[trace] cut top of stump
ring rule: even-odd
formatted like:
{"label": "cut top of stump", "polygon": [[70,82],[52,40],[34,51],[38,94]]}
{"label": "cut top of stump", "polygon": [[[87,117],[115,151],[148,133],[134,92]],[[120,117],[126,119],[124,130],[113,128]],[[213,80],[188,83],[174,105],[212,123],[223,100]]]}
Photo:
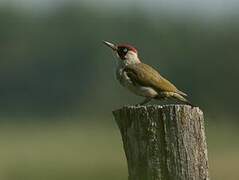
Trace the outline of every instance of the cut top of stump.
{"label": "cut top of stump", "polygon": [[201,115],[203,115],[203,114],[202,110],[198,107],[193,107],[189,105],[179,104],[173,105],[175,104],[169,105],[146,105],[140,106],[134,105],[124,106],[121,108],[113,111],[113,114],[114,116],[123,111],[149,111],[149,112],[157,110],[157,111],[161,110],[160,111],[174,113],[181,111],[193,112],[197,113]]}

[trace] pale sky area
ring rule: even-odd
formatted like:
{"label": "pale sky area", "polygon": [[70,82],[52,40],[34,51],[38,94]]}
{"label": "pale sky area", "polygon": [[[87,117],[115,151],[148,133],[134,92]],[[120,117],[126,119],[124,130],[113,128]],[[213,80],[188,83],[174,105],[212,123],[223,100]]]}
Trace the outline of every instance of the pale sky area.
{"label": "pale sky area", "polygon": [[239,9],[239,0],[0,0],[0,6],[4,4],[12,4],[21,7],[30,8],[45,9],[54,8],[65,3],[70,1],[74,2],[78,2],[104,8],[109,7],[126,8],[130,6],[136,6],[140,7],[146,11],[153,13],[159,9],[163,9],[176,12],[182,12],[182,13],[186,12],[190,13],[191,12],[199,14],[219,15],[228,14],[233,14],[238,13]]}

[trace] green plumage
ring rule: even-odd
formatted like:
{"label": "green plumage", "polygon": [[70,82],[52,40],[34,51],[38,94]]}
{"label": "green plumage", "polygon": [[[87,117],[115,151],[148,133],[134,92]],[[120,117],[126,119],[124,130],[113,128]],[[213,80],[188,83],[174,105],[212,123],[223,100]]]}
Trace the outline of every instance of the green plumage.
{"label": "green plumage", "polygon": [[[143,63],[135,63],[137,64],[132,64],[125,66],[124,71],[126,72],[128,77],[129,77],[133,84],[142,86],[146,87],[150,87],[154,89],[158,94],[159,95],[154,98],[159,100],[168,99],[176,99],[176,100],[190,105],[193,106],[184,96],[188,96],[185,93],[177,89],[176,86],[163,77],[154,69],[148,65]],[[147,102],[147,100],[142,103]]]}
{"label": "green plumage", "polygon": [[130,78],[132,81],[132,82],[142,86],[149,87],[151,87],[159,93],[166,92],[170,92],[177,93],[183,96],[187,96],[186,94],[176,88],[173,84],[163,77],[154,69],[148,65],[143,63],[138,63],[136,64],[131,64],[126,66],[124,70]]}
{"label": "green plumage", "polygon": [[111,48],[112,50],[116,52],[120,60],[118,66],[116,73],[117,78],[122,85],[137,95],[145,97],[145,100],[141,103],[138,104],[141,105],[148,103],[152,99],[164,100],[165,99],[173,99],[187,104],[192,105],[184,96],[188,96],[183,92],[179,90],[170,82],[159,74],[160,73],[148,65],[141,62],[138,57],[138,53],[135,47],[125,44],[121,45],[117,45],[117,46],[110,42],[104,41],[104,44]]}

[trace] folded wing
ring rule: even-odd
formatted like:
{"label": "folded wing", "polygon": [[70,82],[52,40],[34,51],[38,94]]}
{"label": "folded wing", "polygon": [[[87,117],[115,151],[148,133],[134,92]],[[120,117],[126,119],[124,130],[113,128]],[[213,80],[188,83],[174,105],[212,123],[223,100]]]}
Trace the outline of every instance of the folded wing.
{"label": "folded wing", "polygon": [[131,64],[125,67],[124,71],[125,71],[127,75],[135,85],[138,85],[147,87],[151,87],[159,93],[162,92],[174,92],[184,96],[188,96],[186,94],[179,90],[170,82],[166,79],[161,76],[157,71],[148,65],[143,63],[138,63],[136,64]]}

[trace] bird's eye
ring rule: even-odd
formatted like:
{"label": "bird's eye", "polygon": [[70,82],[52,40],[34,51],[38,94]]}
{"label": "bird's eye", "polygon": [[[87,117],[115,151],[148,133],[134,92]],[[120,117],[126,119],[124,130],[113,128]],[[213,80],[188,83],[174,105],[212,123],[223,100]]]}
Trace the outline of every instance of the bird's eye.
{"label": "bird's eye", "polygon": [[123,51],[125,53],[127,53],[128,49],[126,48],[124,48]]}

